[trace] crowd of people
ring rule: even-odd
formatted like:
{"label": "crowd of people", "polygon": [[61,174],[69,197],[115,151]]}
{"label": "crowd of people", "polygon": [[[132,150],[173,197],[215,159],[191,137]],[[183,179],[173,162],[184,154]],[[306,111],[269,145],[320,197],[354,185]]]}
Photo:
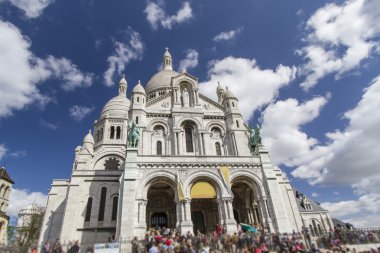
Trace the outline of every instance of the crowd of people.
{"label": "crowd of people", "polygon": [[[189,231],[186,235],[182,235],[174,230],[166,228],[152,228],[148,231],[144,242],[142,243],[135,238],[132,243],[132,253],[146,252],[153,253],[175,253],[179,252],[190,253],[222,252],[231,253],[241,253],[246,252],[265,253],[270,251],[285,252],[307,252],[308,248],[304,241],[303,234],[294,232],[291,234],[274,234],[255,232],[250,232],[242,230],[231,235],[223,233],[221,228],[218,224],[214,231],[209,233],[203,234],[198,231],[197,235],[192,235]],[[319,251],[315,245],[311,244],[310,247],[315,253]]]}
{"label": "crowd of people", "polygon": [[380,230],[363,230],[347,229],[336,227],[318,238],[317,243],[322,248],[327,248],[331,249],[340,248],[344,245],[366,244],[371,243],[380,243]]}
{"label": "crowd of people", "polygon": [[[183,235],[174,229],[157,226],[149,229],[146,233],[145,239],[141,240],[136,237],[131,242],[131,253],[213,253],[242,253],[291,252],[304,253],[308,252],[317,253],[322,251],[329,253],[337,252],[356,253],[354,244],[349,250],[344,245],[350,244],[379,243],[380,231],[376,232],[372,231],[346,230],[336,228],[324,234],[318,238],[312,238],[310,231],[306,228],[302,228],[302,232],[297,232],[281,234],[277,233],[266,233],[261,230],[254,232],[250,232],[244,229],[232,234],[223,233],[222,227],[217,225],[212,232],[202,233],[199,231],[194,235],[189,232],[185,235]],[[80,246],[77,241],[62,244],[58,239],[53,243],[45,242],[41,250],[42,253],[76,253],[80,252],[93,253],[93,247]],[[370,253],[380,253],[380,248],[370,251]],[[120,246],[125,243],[129,242],[121,241]]]}

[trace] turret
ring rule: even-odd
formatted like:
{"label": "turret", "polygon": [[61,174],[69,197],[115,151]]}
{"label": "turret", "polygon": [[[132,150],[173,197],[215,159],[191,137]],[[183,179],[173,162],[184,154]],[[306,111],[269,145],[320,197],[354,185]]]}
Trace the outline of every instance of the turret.
{"label": "turret", "polygon": [[86,149],[90,154],[93,154],[94,143],[94,139],[92,135],[91,130],[89,130],[88,134],[84,137],[83,142],[83,144],[81,149],[82,151]]}
{"label": "turret", "polygon": [[221,103],[223,102],[224,94],[225,92],[223,88],[218,81],[217,91],[216,89],[216,91],[218,98],[218,103],[222,104]]}
{"label": "turret", "polygon": [[145,124],[146,112],[145,113],[146,101],[146,95],[145,90],[140,81],[140,79],[132,91],[132,104],[130,112],[130,118],[139,126],[144,126]]}
{"label": "turret", "polygon": [[165,48],[166,51],[165,52],[163,58],[163,69],[166,70],[173,70],[172,65],[172,58],[170,52],[169,53],[168,48]]}
{"label": "turret", "polygon": [[126,96],[127,86],[127,82],[125,78],[125,77],[124,73],[123,75],[119,82],[119,88],[118,90],[119,96],[124,96],[124,97]]}

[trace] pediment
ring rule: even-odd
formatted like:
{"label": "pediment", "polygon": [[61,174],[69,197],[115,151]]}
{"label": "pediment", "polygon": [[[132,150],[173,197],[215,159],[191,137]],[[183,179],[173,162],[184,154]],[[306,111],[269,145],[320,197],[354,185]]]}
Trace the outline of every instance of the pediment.
{"label": "pediment", "polygon": [[203,109],[205,113],[212,112],[224,113],[223,106],[209,98],[201,94],[199,94],[199,101],[202,106],[202,110]]}
{"label": "pediment", "polygon": [[149,101],[148,105],[147,103],[147,109],[150,110],[170,110],[172,106],[172,101],[171,92],[170,92],[152,101]]}

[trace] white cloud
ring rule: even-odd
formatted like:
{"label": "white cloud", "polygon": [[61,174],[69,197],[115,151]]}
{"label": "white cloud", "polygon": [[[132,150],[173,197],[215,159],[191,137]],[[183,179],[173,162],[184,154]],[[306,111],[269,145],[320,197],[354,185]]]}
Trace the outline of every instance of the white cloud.
{"label": "white cloud", "polygon": [[55,1],[53,0],[0,0],[0,4],[2,2],[7,2],[7,1],[16,7],[22,10],[28,18],[35,18],[41,15],[45,8]]}
{"label": "white cloud", "polygon": [[198,59],[199,55],[197,51],[193,49],[188,49],[186,52],[186,57],[179,62],[179,70],[182,71],[194,68],[198,65]]}
{"label": "white cloud", "polygon": [[114,41],[115,50],[112,55],[108,57],[107,62],[108,60],[108,69],[105,71],[104,76],[105,83],[108,87],[114,84],[112,79],[116,73],[120,77],[126,66],[131,60],[140,60],[142,57],[144,49],[144,45],[141,39],[140,34],[129,27],[126,33],[129,38],[129,42],[125,43],[118,41]]}
{"label": "white cloud", "polygon": [[[334,216],[361,226],[380,224],[380,219],[374,217],[380,217],[380,172],[378,168],[380,153],[380,133],[378,129],[380,125],[380,115],[377,110],[380,106],[380,76],[374,78],[364,91],[361,100],[353,109],[346,112],[343,119],[347,120],[346,127],[342,130],[337,130],[326,134],[328,141],[324,144],[308,136],[301,128],[306,123],[318,116],[320,110],[328,99],[318,97],[300,105],[294,100],[279,101],[265,110],[263,114],[263,141],[268,147],[276,164],[283,164],[296,167],[291,174],[295,177],[308,180],[312,184],[320,184],[336,186],[341,185],[351,185],[358,199],[347,200],[334,203],[324,203],[324,207],[330,210]],[[339,195],[338,191],[333,194]]]}
{"label": "white cloud", "polygon": [[[357,189],[362,188],[370,183],[361,180],[373,180],[375,176],[380,175],[378,168],[380,153],[380,133],[378,129],[380,125],[380,114],[377,112],[380,107],[380,77],[378,75],[364,91],[362,98],[355,108],[345,113],[344,117],[348,122],[347,127],[343,130],[339,130],[325,134],[329,141],[324,145],[315,146],[307,156],[302,159],[298,167],[293,171],[292,175],[301,178],[308,179],[313,183],[336,184],[343,184],[345,185],[356,184]],[[380,193],[380,186],[375,184],[373,189],[377,189]]]}
{"label": "white cloud", "polygon": [[160,24],[164,29],[168,29],[171,30],[173,25],[178,24],[185,22],[189,20],[193,17],[192,12],[191,6],[190,6],[189,2],[184,2],[182,8],[177,11],[176,15],[174,15],[168,16],[163,8],[159,4],[151,2],[149,2],[147,6],[144,11],[145,12],[147,16],[146,17],[152,28],[156,30]]}
{"label": "white cloud", "polygon": [[310,195],[313,195],[311,196],[315,198],[320,196],[320,194],[315,192],[314,192]]}
{"label": "white cloud", "polygon": [[380,194],[371,193],[361,196],[356,200],[349,200],[337,202],[326,202],[321,204],[322,207],[330,211],[332,217],[335,217],[347,222],[351,223],[358,227],[369,227],[380,226]]}
{"label": "white cloud", "polygon": [[271,102],[277,95],[280,88],[289,84],[295,78],[296,68],[280,65],[279,64],[275,70],[269,69],[262,69],[259,67],[254,59],[236,58],[231,56],[220,60],[214,61],[210,63],[209,76],[209,80],[200,84],[200,89],[202,93],[212,98],[216,99],[216,89],[218,80],[223,85],[227,85],[229,89],[234,93],[239,100],[239,107],[245,119],[249,119],[253,115],[253,111]]}
{"label": "white cloud", "polygon": [[56,130],[61,126],[58,124],[49,122],[42,119],[40,119],[39,122],[40,126],[41,126],[48,129],[52,130]]}
{"label": "white cloud", "polygon": [[4,144],[0,144],[0,160],[5,156],[8,150]]}
{"label": "white cloud", "polygon": [[320,79],[329,74],[335,73],[335,78],[340,78],[340,76],[355,68],[359,67],[363,60],[368,59],[379,47],[378,37],[380,34],[380,6],[377,0],[347,0],[342,4],[330,3],[319,9],[311,16],[307,22],[307,28],[310,32],[305,39],[307,45],[297,52],[306,59],[307,63],[300,68],[299,74],[307,77],[300,85],[306,90],[314,86]]}
{"label": "white cloud", "polygon": [[18,150],[20,151],[16,151],[9,153],[9,154],[8,156],[16,158],[23,157],[27,155],[27,152],[24,150]]}
{"label": "white cloud", "polygon": [[56,58],[50,55],[45,59],[40,61],[41,65],[46,71],[50,71],[53,76],[63,81],[61,87],[66,91],[71,91],[77,88],[84,87],[88,87],[92,85],[92,81],[94,77],[94,74],[88,73],[83,73],[78,69],[76,65],[69,60],[65,58]]}
{"label": "white cloud", "polygon": [[239,34],[243,31],[243,27],[240,27],[234,30],[222,32],[217,35],[213,38],[213,41],[217,42],[224,41],[232,40],[233,39]]}
{"label": "white cloud", "polygon": [[89,107],[74,105],[69,110],[70,115],[73,119],[77,121],[81,121],[83,119],[88,115],[94,110],[94,107]]}
{"label": "white cloud", "polygon": [[10,152],[8,148],[3,144],[0,144],[0,160],[5,157],[15,157],[13,158],[23,157],[27,154],[25,150],[22,150]]}
{"label": "white cloud", "polygon": [[63,58],[56,58],[50,55],[45,59],[38,58],[30,51],[31,41],[22,35],[19,29],[9,22],[4,22],[0,20],[0,107],[0,118],[11,115],[14,110],[20,110],[31,104],[36,103],[41,105],[45,105],[52,100],[48,96],[41,94],[37,85],[43,82],[50,78],[55,78],[63,80],[62,88],[66,90],[71,90],[76,87],[85,86],[90,86],[92,75],[80,72],[76,66],[67,59]]}
{"label": "white cloud", "polygon": [[39,206],[44,207],[46,206],[47,200],[47,195],[44,194],[40,192],[30,192],[29,190],[25,189],[20,189],[14,188],[11,190],[9,204],[7,211],[6,211],[8,215],[13,217],[17,217],[20,210],[24,208],[33,203],[34,203]]}
{"label": "white cloud", "polygon": [[268,106],[262,114],[263,121],[262,126],[262,130],[263,142],[270,152],[273,162],[278,165],[283,164],[290,166],[300,165],[300,160],[309,154],[313,146],[314,146],[319,142],[315,139],[309,137],[302,131],[301,127],[315,119],[319,114],[324,105],[327,103],[327,98],[321,97],[316,97],[301,104],[295,99],[289,99],[277,102]]}

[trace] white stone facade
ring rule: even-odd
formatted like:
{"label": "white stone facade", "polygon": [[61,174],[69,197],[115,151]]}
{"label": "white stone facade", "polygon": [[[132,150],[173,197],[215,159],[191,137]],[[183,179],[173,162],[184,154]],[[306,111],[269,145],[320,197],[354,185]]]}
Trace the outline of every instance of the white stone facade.
{"label": "white stone facade", "polygon": [[[257,156],[251,154],[248,144],[248,131],[239,109],[238,99],[229,90],[225,90],[219,85],[217,91],[218,103],[199,93],[198,79],[185,72],[179,73],[172,70],[172,59],[170,53],[166,50],[163,60],[163,69],[152,77],[145,88],[139,83],[134,87],[130,100],[126,97],[127,83],[124,77],[119,81],[119,94],[106,104],[99,118],[94,125],[94,134],[88,133],[83,141],[83,145],[75,149],[75,159],[70,180],[55,180],[50,191],[40,239],[40,242],[59,238],[63,241],[80,240],[82,244],[107,242],[112,239],[130,239],[134,236],[143,237],[148,226],[155,225],[175,227],[183,233],[200,231],[205,232],[214,229],[216,224],[222,225],[225,231],[229,233],[236,231],[238,222],[255,224],[269,231],[287,232],[300,231],[303,224],[292,188],[287,178],[272,164],[267,151],[262,148]],[[137,148],[126,148],[129,121],[134,121],[139,128],[140,140]],[[202,183],[213,189],[208,192],[192,192],[197,183]],[[210,195],[213,190],[216,196]]]}
{"label": "white stone facade", "polygon": [[9,198],[14,182],[9,175],[4,167],[1,167],[0,170],[0,247],[2,246],[6,246],[8,243],[8,233],[9,217],[6,212],[9,204]]}

